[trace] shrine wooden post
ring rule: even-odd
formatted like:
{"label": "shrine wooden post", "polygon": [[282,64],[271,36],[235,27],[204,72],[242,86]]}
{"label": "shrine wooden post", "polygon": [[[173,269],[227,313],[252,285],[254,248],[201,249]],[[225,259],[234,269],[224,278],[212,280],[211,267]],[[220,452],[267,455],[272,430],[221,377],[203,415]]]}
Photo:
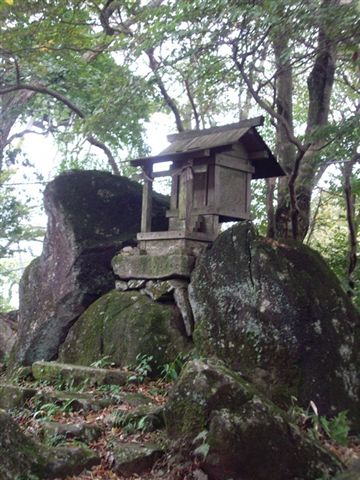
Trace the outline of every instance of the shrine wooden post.
{"label": "shrine wooden post", "polygon": [[152,164],[143,167],[143,173],[144,181],[142,199],[141,229],[141,233],[150,232],[151,230],[151,223],[152,201],[152,180],[151,176],[152,172]]}

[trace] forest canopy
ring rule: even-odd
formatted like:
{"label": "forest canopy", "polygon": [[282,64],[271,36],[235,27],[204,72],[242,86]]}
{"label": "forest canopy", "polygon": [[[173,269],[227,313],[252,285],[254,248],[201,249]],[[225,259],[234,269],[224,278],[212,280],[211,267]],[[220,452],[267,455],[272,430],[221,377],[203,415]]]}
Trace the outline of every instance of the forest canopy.
{"label": "forest canopy", "polygon": [[[360,4],[358,0],[252,0],[121,0],[93,1],[71,0],[0,0],[0,179],[2,197],[9,199],[12,194],[5,186],[11,168],[16,168],[23,160],[16,140],[31,133],[53,137],[63,154],[63,167],[87,168],[91,165],[94,149],[102,150],[103,169],[110,169],[115,174],[129,174],[127,159],[150,152],[146,140],[146,128],[155,112],[166,112],[169,119],[169,132],[204,128],[238,121],[260,114],[267,116],[262,134],[273,149],[286,174],[284,178],[254,185],[254,217],[261,231],[271,237],[289,237],[308,243],[322,252],[343,282],[347,292],[359,302],[360,273],[357,264],[357,245],[360,217],[359,143],[360,131]],[[2,201],[1,216],[16,226],[26,214],[20,203]],[[30,236],[29,229],[1,229],[2,257],[10,255],[9,233]],[[89,144],[93,147],[91,155],[85,155]],[[5,217],[10,209],[14,215]]]}

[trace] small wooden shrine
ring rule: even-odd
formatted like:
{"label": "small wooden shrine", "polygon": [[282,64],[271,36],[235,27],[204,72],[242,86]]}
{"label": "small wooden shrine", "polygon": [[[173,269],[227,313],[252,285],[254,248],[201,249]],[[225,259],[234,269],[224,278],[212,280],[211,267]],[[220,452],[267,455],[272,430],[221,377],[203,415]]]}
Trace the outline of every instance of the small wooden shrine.
{"label": "small wooden shrine", "polygon": [[[188,131],[167,136],[170,145],[158,155],[132,160],[131,165],[142,167],[144,178],[141,230],[137,237],[141,251],[154,254],[181,249],[194,253],[214,240],[218,235],[220,222],[250,219],[251,179],[281,176],[285,174],[255,127],[263,125],[263,116],[252,119],[229,125],[197,131]],[[169,229],[165,232],[151,232],[151,203],[153,178],[167,175],[172,178],[171,187],[170,209],[166,212],[169,219]],[[157,172],[152,170],[155,163],[172,162],[169,170]]]}

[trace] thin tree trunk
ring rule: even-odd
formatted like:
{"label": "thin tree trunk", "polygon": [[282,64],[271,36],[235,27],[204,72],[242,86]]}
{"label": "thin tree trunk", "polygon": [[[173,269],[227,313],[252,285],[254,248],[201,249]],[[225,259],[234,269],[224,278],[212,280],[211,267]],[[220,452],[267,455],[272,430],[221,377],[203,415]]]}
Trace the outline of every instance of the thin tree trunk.
{"label": "thin tree trunk", "polygon": [[[276,152],[278,160],[287,175],[279,179],[278,186],[278,204],[275,215],[274,235],[281,237],[287,237],[291,236],[291,220],[289,188],[289,179],[295,163],[296,150],[295,145],[289,140],[289,133],[282,122],[278,122],[276,132]],[[287,39],[283,37],[277,37],[273,43],[277,71],[276,82],[276,110],[278,114],[285,119],[292,135],[294,134],[293,123],[293,105],[292,101],[293,95],[293,88],[292,69],[289,58],[286,54],[288,47]]]}
{"label": "thin tree trunk", "polygon": [[149,65],[154,75],[155,80],[162,95],[165,103],[173,113],[178,131],[181,132],[185,130],[181,116],[180,112],[173,98],[169,94],[161,77],[158,72],[159,68],[159,63],[156,59],[154,53],[154,49],[147,49],[146,53],[149,59]]}
{"label": "thin tree trunk", "polygon": [[357,262],[357,227],[355,217],[355,196],[352,189],[352,184],[351,180],[354,166],[359,156],[355,151],[351,161],[345,162],[342,167],[343,181],[343,187],[346,209],[346,214],[348,230],[348,255],[347,268],[348,290],[349,297],[353,295],[355,284],[354,274]]}
{"label": "thin tree trunk", "polygon": [[266,181],[266,207],[268,224],[267,227],[267,237],[271,238],[275,238],[276,234],[275,216],[274,203],[274,196],[276,185],[276,178],[267,178]]}

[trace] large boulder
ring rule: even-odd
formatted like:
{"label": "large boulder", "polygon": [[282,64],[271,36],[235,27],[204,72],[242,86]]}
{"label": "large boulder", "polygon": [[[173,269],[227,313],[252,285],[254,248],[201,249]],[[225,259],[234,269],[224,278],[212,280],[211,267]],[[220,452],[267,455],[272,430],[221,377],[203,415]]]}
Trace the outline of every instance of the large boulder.
{"label": "large boulder", "polygon": [[132,366],[136,364],[138,355],[144,355],[153,358],[152,365],[154,372],[158,373],[164,365],[175,360],[178,354],[188,349],[190,343],[182,329],[182,323],[180,313],[175,305],[151,301],[149,297],[137,291],[121,292],[113,290],[100,298],[89,307],[71,329],[65,341],[60,350],[60,360],[64,362],[85,365],[90,365],[106,356],[108,361],[113,362],[119,366]]}
{"label": "large boulder", "polygon": [[[44,195],[45,209],[48,216],[48,225],[42,254],[26,270],[20,283],[20,305],[18,338],[12,356],[12,363],[30,364],[37,360],[51,360],[57,357],[59,347],[65,338],[71,326],[91,303],[114,287],[115,278],[111,266],[111,259],[122,246],[133,242],[140,227],[142,193],[140,185],[125,178],[98,171],[70,171],[59,176],[46,186]],[[166,198],[155,194],[153,200],[153,230],[166,230],[165,212],[167,205]]]}
{"label": "large boulder", "polygon": [[16,338],[18,323],[18,311],[12,311],[4,313],[2,311],[0,314],[0,362],[6,360],[15,342]]}
{"label": "large boulder", "polygon": [[211,248],[199,259],[193,272],[189,292],[195,321],[194,342],[200,352],[205,355],[215,355],[222,359],[232,368],[240,372],[265,392],[279,405],[286,405],[292,396],[296,397],[306,408],[311,400],[315,402],[321,415],[332,415],[347,409],[355,427],[360,427],[359,388],[360,345],[359,326],[359,316],[334,275],[320,256],[309,248],[293,241],[277,241],[259,237],[250,223],[242,223],[234,226],[220,235]]}
{"label": "large boulder", "polygon": [[74,475],[79,474],[83,469],[92,467],[100,462],[99,457],[92,451],[83,447],[67,447],[50,448],[35,441],[24,433],[12,418],[2,410],[0,410],[0,476],[1,480],[13,480],[19,478],[28,479],[32,478],[47,479],[63,478]]}
{"label": "large boulder", "polygon": [[207,361],[195,360],[188,363],[183,371],[179,380],[170,393],[164,412],[167,432],[171,439],[179,440],[192,448],[193,454],[197,456],[202,468],[209,476],[210,480],[241,480],[245,479],[260,480],[280,480],[289,479],[314,480],[320,478],[327,478],[341,469],[340,463],[317,443],[298,429],[285,412],[276,406],[239,375],[225,367],[220,361],[212,359]]}

